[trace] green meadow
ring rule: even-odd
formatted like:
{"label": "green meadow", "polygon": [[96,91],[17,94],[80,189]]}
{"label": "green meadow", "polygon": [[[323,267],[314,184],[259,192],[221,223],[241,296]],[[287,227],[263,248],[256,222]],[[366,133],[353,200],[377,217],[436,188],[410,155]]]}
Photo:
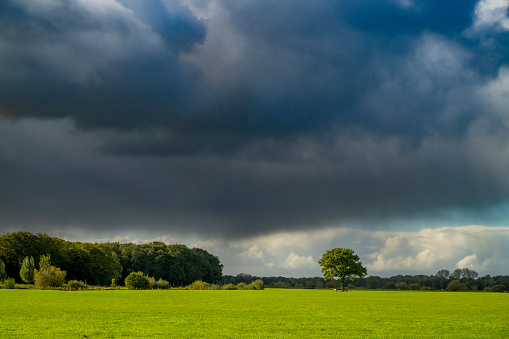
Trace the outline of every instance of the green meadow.
{"label": "green meadow", "polygon": [[270,289],[255,291],[220,290],[216,291],[144,290],[140,291],[122,290],[59,291],[55,290],[4,290],[0,291],[0,338],[98,338],[155,337],[168,338],[187,337],[250,338],[283,337],[301,338],[348,337],[509,337],[509,293],[503,293],[355,290],[351,292],[334,292],[330,290],[304,290]]}

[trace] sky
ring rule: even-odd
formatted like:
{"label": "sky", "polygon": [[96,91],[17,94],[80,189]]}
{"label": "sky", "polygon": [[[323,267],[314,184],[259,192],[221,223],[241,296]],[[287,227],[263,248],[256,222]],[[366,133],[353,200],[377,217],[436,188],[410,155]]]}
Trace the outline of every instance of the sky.
{"label": "sky", "polygon": [[201,247],[218,256],[226,274],[321,276],[318,261],[326,250],[336,247],[352,248],[372,275],[433,274],[441,269],[470,268],[483,275],[509,274],[509,49],[509,0],[141,0],[2,0],[0,8],[0,234],[23,230],[76,241],[165,242]]}

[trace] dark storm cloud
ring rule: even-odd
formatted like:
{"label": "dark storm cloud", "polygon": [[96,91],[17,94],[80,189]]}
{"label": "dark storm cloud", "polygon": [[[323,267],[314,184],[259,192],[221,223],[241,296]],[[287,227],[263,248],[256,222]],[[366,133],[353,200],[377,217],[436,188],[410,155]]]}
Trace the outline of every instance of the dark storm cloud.
{"label": "dark storm cloud", "polygon": [[114,1],[102,1],[82,2],[74,0],[41,1],[34,4],[28,2],[4,1],[0,12],[0,26],[2,47],[0,67],[4,75],[0,81],[0,96],[2,111],[14,117],[32,117],[41,118],[70,117],[83,127],[129,129],[171,122],[176,111],[189,107],[190,90],[199,74],[199,69],[179,61],[178,54],[205,40],[204,24],[191,15],[190,11],[177,7],[168,9],[158,1],[145,2],[158,8],[137,12]]}
{"label": "dark storm cloud", "polygon": [[216,0],[206,1],[114,1],[3,1],[0,6],[0,114],[10,120],[2,124],[0,163],[2,185],[1,224],[17,226],[24,224],[45,227],[76,226],[100,231],[108,227],[144,227],[149,230],[240,236],[277,230],[349,224],[375,225],[416,219],[476,223],[500,220],[492,212],[509,198],[505,174],[507,131],[505,92],[508,30],[503,17],[492,15],[475,1],[321,1]]}
{"label": "dark storm cloud", "polygon": [[[218,1],[228,16],[221,18],[223,27],[242,40],[241,55],[234,60],[228,58],[228,48],[219,59],[184,63],[179,56],[206,42],[205,21],[198,20],[189,9],[172,1],[112,1],[87,3],[68,1],[38,2],[36,7],[23,2],[7,1],[2,4],[2,68],[8,74],[0,84],[2,109],[14,117],[71,117],[82,127],[124,129],[154,127],[166,129],[168,141],[154,147],[156,153],[167,146],[167,153],[186,153],[191,142],[196,150],[203,148],[208,151],[210,144],[217,143],[216,151],[229,150],[234,138],[238,148],[254,139],[320,132],[332,125],[358,125],[382,133],[396,133],[419,139],[430,130],[463,131],[475,113],[468,110],[447,125],[438,122],[449,91],[466,80],[462,73],[473,67],[474,57],[449,60],[451,64],[464,62],[465,69],[453,75],[452,84],[442,84],[441,69],[429,69],[424,76],[433,77],[430,90],[424,93],[419,89],[423,81],[420,74],[409,74],[411,67],[423,69],[423,65],[401,65],[410,60],[424,34],[443,39],[443,47],[456,44],[458,49],[473,52],[478,40],[465,38],[462,33],[472,25],[475,1],[466,1],[459,7],[452,1],[330,1],[318,4],[307,1]],[[400,99],[412,98],[420,101],[408,107],[364,107],[365,98],[392,80],[401,81]],[[497,49],[484,52],[498,65],[501,61]],[[214,73],[212,78],[203,76],[212,68],[223,69],[223,74]],[[398,118],[387,119],[386,112],[398,110]],[[443,90],[442,97],[434,94]]]}

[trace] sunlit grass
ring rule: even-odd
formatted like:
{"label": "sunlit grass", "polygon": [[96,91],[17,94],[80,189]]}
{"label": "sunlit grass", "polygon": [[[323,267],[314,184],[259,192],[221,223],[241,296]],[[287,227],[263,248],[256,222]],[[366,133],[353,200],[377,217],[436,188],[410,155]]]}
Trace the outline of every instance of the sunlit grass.
{"label": "sunlit grass", "polygon": [[353,337],[509,337],[509,294],[484,293],[400,291],[369,291],[333,292],[329,290],[299,290],[268,289],[261,291],[172,291],[164,290],[134,291],[122,290],[73,292],[33,290],[0,290],[0,337],[89,338],[163,337],[292,337],[296,338]]}

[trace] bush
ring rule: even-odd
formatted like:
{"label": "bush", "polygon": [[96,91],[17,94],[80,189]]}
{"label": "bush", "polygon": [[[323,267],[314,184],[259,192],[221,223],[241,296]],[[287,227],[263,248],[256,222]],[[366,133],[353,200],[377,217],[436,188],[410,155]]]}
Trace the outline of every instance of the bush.
{"label": "bush", "polygon": [[15,282],[14,278],[6,278],[3,282],[3,288],[6,289],[15,289]]}
{"label": "bush", "polygon": [[236,285],[236,289],[240,290],[244,290],[246,286],[247,285],[243,282],[240,283]]}
{"label": "bush", "polygon": [[154,277],[148,277],[147,275],[149,283],[149,288],[152,289],[157,289],[157,283]]}
{"label": "bush", "polygon": [[255,290],[255,288],[252,284],[251,282],[250,284],[246,284],[240,289],[247,290]]}
{"label": "bush", "polygon": [[337,288],[337,285],[335,281],[327,281],[325,285],[326,288]]}
{"label": "bush", "polygon": [[170,285],[168,281],[164,280],[161,278],[157,281],[156,282],[154,278],[152,278],[154,282],[152,284],[152,288],[155,289],[169,289],[170,287]]}
{"label": "bush", "polygon": [[396,289],[396,284],[393,282],[388,282],[381,288],[386,289]]}
{"label": "bush", "polygon": [[264,288],[264,284],[263,280],[259,279],[254,281],[249,285],[252,285],[255,290],[263,290]]}
{"label": "bush", "polygon": [[70,281],[64,286],[71,290],[81,290],[88,289],[89,286],[85,282],[76,280],[72,280]]}
{"label": "bush", "polygon": [[196,280],[198,281],[195,281],[188,287],[192,290],[201,290],[208,289],[209,284],[200,280]]}
{"label": "bush", "polygon": [[128,289],[135,290],[139,290],[148,289],[150,288],[150,284],[149,277],[147,276],[142,272],[131,272],[125,279],[125,285]]}
{"label": "bush", "polygon": [[397,289],[404,290],[408,290],[409,288],[408,284],[405,282],[398,282],[400,283],[396,283],[395,286]]}
{"label": "bush", "polygon": [[491,289],[491,292],[505,292],[507,288],[506,287],[505,285],[499,284],[498,285],[494,285]]}
{"label": "bush", "polygon": [[416,283],[413,283],[409,285],[409,289],[414,290],[419,290],[421,288],[420,284]]}
{"label": "bush", "polygon": [[224,285],[223,286],[223,290],[235,290],[237,289],[235,285],[231,283],[229,283]]}
{"label": "bush", "polygon": [[53,266],[44,266],[44,268],[38,271],[35,271],[35,286],[38,288],[61,287],[65,284],[66,271],[62,271],[58,268]]}
{"label": "bush", "polygon": [[448,284],[447,289],[449,291],[467,291],[468,289],[465,285],[458,280],[453,280]]}

